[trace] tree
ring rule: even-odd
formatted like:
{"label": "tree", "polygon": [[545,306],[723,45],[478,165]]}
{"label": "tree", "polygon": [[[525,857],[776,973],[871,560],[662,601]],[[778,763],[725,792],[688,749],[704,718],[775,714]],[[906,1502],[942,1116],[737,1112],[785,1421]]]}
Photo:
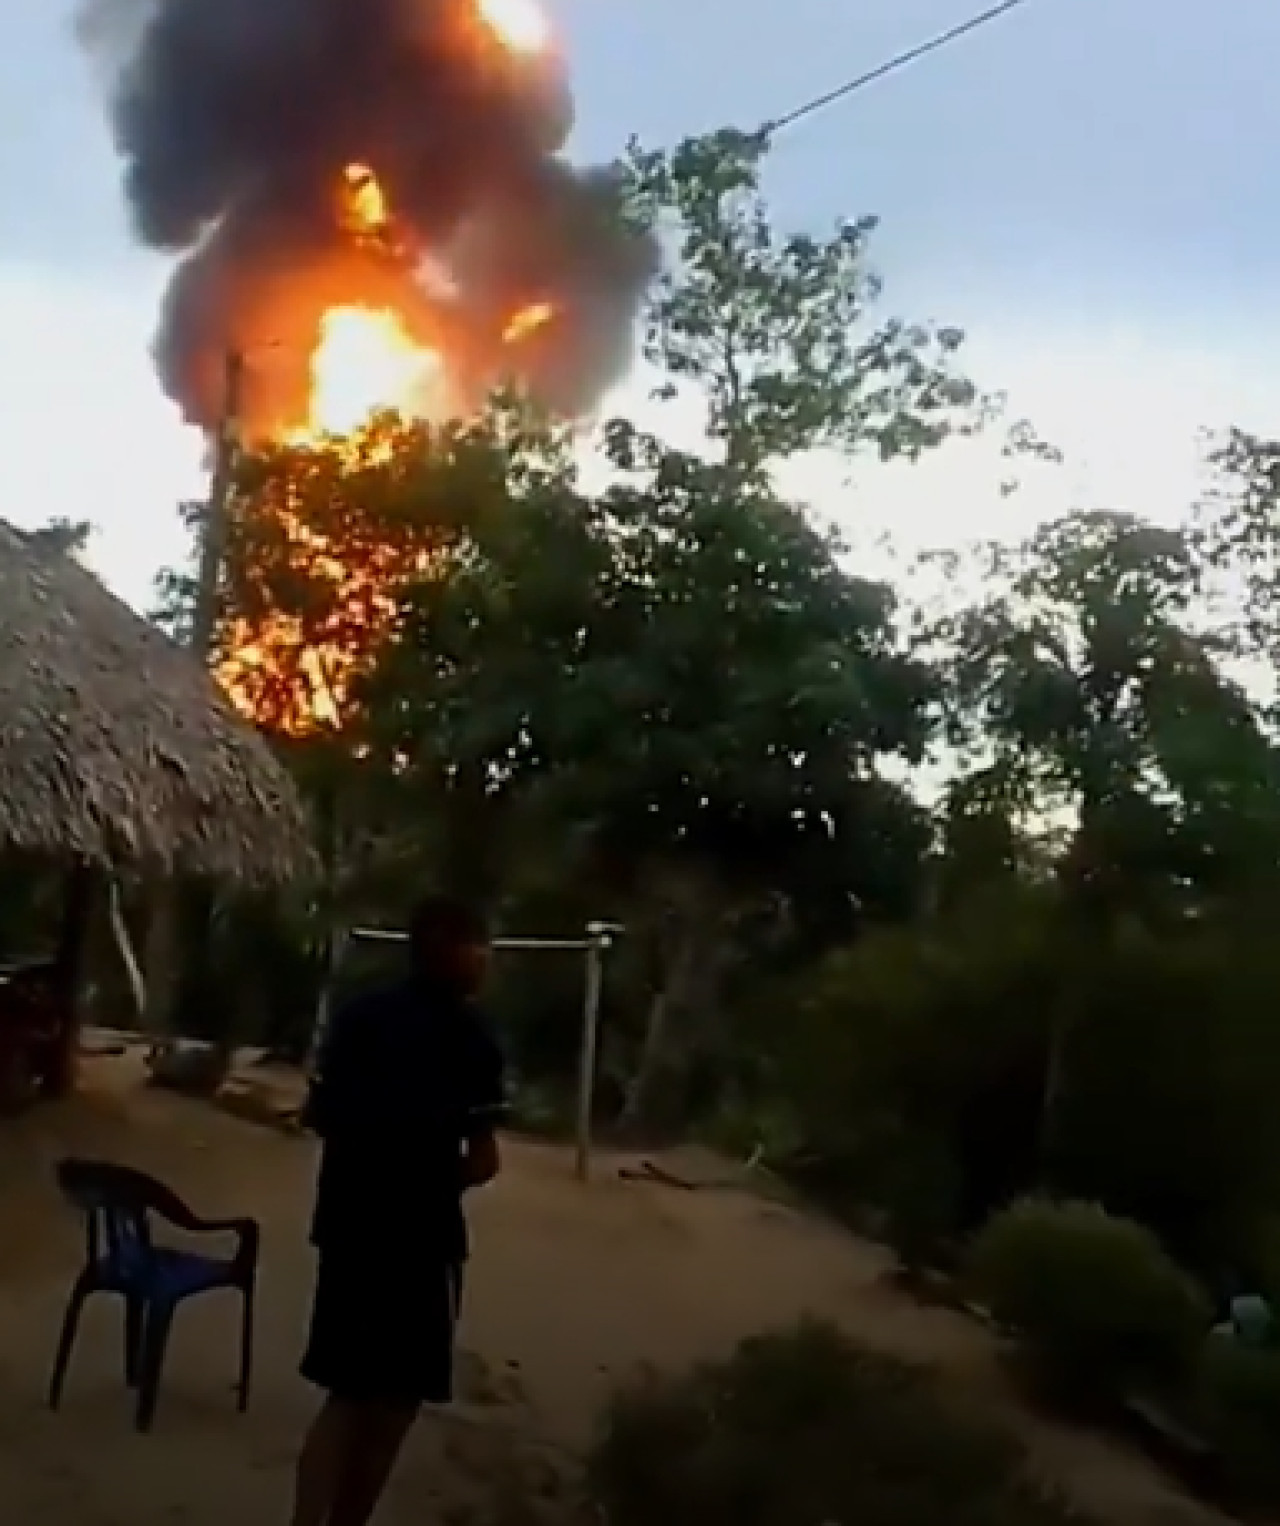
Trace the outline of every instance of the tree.
{"label": "tree", "polygon": [[670,255],[645,313],[645,355],[664,378],[666,396],[690,386],[705,404],[707,431],[717,459],[736,474],[751,475],[792,456],[824,447],[857,454],[872,449],[882,460],[918,456],[957,429],[973,429],[983,418],[976,389],[954,366],[964,336],[954,328],[933,329],[894,318],[874,327],[867,321],[882,288],[866,257],[876,218],[844,220],[829,238],[777,230],[761,193],[761,179],[769,138],[728,130],[685,141],[669,152],[647,152],[634,145],[626,165],[631,214],[659,233]]}
{"label": "tree", "polygon": [[[810,895],[858,899],[880,914],[905,913],[914,896],[928,829],[906,795],[878,778],[877,761],[891,752],[918,758],[928,732],[933,677],[897,649],[892,593],[842,571],[832,544],[763,488],[726,497],[721,473],[672,457],[661,483],[648,491],[620,489],[588,502],[559,482],[479,520],[449,575],[422,583],[368,695],[382,731],[377,748],[421,794],[449,799],[455,819],[468,825],[460,847],[478,867],[486,840],[477,823],[505,818],[499,844],[518,852],[534,819],[558,834],[561,869],[610,886],[653,942],[658,972],[632,1110],[637,1112],[670,1057],[672,1029],[694,1010],[715,1016],[714,981],[735,923],[765,896],[803,906]],[[489,864],[490,889],[512,873],[510,858]]]}
{"label": "tree", "polygon": [[[225,1030],[227,1011],[245,1011],[240,987],[263,987],[286,958],[282,944],[291,937],[301,943],[292,961],[318,979],[335,924],[359,915],[388,883],[397,883],[406,855],[398,803],[362,756],[357,683],[395,627],[398,591],[434,565],[475,495],[485,491],[488,441],[484,431],[457,425],[433,427],[388,415],[347,436],[258,443],[239,457],[229,515],[212,653],[215,672],[237,708],[266,734],[312,802],[327,874],[316,905],[273,908],[241,896],[213,905],[206,890],[188,888],[185,926],[175,934],[183,947],[179,1000],[188,1026]],[[160,618],[180,640],[189,630],[195,590],[191,577],[173,572],[162,577]],[[188,505],[187,521],[198,534],[206,507]],[[313,991],[302,993],[301,1006],[314,1005]],[[297,1022],[277,1013],[276,1028]]]}
{"label": "tree", "polygon": [[691,1012],[714,1013],[737,927],[771,896],[813,925],[847,934],[853,894],[875,911],[906,911],[915,896],[928,825],[903,792],[878,777],[880,757],[919,757],[933,720],[931,675],[899,650],[892,592],[843,572],[837,550],[773,489],[771,470],[789,455],[822,448],[912,456],[981,419],[975,388],[954,370],[959,333],[867,321],[878,287],[865,262],[870,221],[842,226],[830,240],[777,234],[758,191],[764,144],[729,132],[685,143],[670,154],[632,153],[626,168],[629,214],[662,232],[672,257],[646,314],[647,354],[672,388],[693,389],[707,405],[706,450],[684,453],[621,420],[605,429],[615,485],[592,500],[560,459],[552,470],[521,475],[529,441],[506,460],[507,488],[475,501],[457,552],[414,590],[365,694],[384,768],[404,791],[445,803],[444,875],[493,894],[546,823],[557,823],[561,873],[609,883],[652,948],[656,974],[632,1111],[641,1111],[667,1051]]}
{"label": "tree", "polygon": [[853,1181],[888,1198],[912,1238],[969,1228],[1014,1193],[1038,1187],[1096,1197],[1151,1224],[1204,1269],[1221,1270],[1215,1256],[1243,1264],[1280,1165],[1270,1106],[1280,1049],[1265,1034],[1270,935],[1259,926],[1275,903],[1277,845],[1275,752],[1248,695],[1220,667],[1217,631],[1201,628],[1199,547],[1191,535],[1154,529],[1124,515],[1073,515],[989,556],[982,600],[937,627],[936,661],[952,679],[952,736],[963,762],[944,799],[938,897],[911,928],[877,934],[838,960],[813,990],[795,1037],[787,1085],[803,1115],[827,1133],[819,1152]]}
{"label": "tree", "polygon": [[323,437],[306,443],[267,443],[241,459],[228,529],[221,616],[215,634],[215,666],[238,707],[270,734],[289,737],[341,736],[350,719],[353,680],[373,656],[395,620],[397,589],[419,575],[447,537],[456,508],[436,493],[443,476],[434,454],[439,444],[447,451],[453,441],[438,441],[434,430],[387,417],[348,437]]}
{"label": "tree", "polygon": [[[607,993],[605,1068],[617,1108],[634,1123],[665,1123],[760,1095],[827,1184],[888,1206],[898,1240],[918,1250],[970,1229],[1015,1194],[1041,1187],[1098,1199],[1145,1222],[1205,1273],[1254,1265],[1280,1179],[1280,1147],[1271,1104],[1280,1076],[1270,1012],[1280,824],[1272,719],[1239,678],[1238,655],[1280,657],[1280,447],[1233,434],[1219,452],[1215,511],[1194,534],[1105,513],[1073,514],[987,556],[963,608],[932,625],[888,584],[868,579],[780,486],[782,466],[805,453],[907,460],[986,424],[997,410],[960,371],[960,333],[879,318],[867,218],[820,237],[779,231],[761,195],[765,141],[728,131],[625,161],[626,214],[656,231],[668,258],[644,315],[646,355],[664,398],[695,412],[702,432],[679,447],[660,408],[650,429],[620,418],[604,426],[605,484],[589,488],[571,435],[504,399],[480,419],[431,427],[385,418],[350,439],[268,447],[243,464],[219,630],[219,668],[241,707],[269,731],[321,809],[335,885],[323,917],[398,919],[410,895],[433,881],[483,898],[520,930],[577,931],[591,914],[627,924]],[[568,1070],[576,971],[506,986],[519,1060]],[[315,917],[285,918],[247,955],[260,908],[222,924],[242,961],[313,971]],[[927,809],[908,772],[925,759],[948,770],[937,808]],[[1234,576],[1248,597],[1239,622],[1212,601]],[[1011,454],[1051,459],[1033,430],[1014,426]]]}
{"label": "tree", "polygon": [[[846,220],[827,239],[778,231],[760,190],[767,138],[726,131],[685,141],[666,154],[633,148],[627,164],[630,214],[658,233],[669,256],[645,313],[645,355],[661,376],[660,397],[693,396],[703,407],[706,447],[693,455],[618,420],[607,431],[608,455],[625,482],[611,494],[613,510],[638,521],[670,554],[665,569],[678,587],[702,587],[690,604],[714,622],[714,596],[737,597],[727,566],[750,579],[755,547],[774,533],[780,553],[791,520],[794,552],[809,527],[775,492],[775,468],[792,457],[819,450],[912,459],[958,430],[976,429],[986,415],[975,388],[956,368],[960,331],[869,319],[881,287],[866,258],[875,219]],[[677,894],[668,885],[666,925],[677,927],[666,962],[672,972],[688,971],[693,988],[685,1007],[714,1008],[711,953],[698,953],[690,929],[701,925],[716,939],[717,916],[708,904],[707,883],[741,877],[735,861],[772,854],[775,882],[785,858],[793,912],[807,899],[794,894],[799,876],[827,907],[817,922],[848,936],[851,877],[867,885],[878,866],[912,864],[900,907],[911,900],[925,833],[919,815],[877,775],[875,758],[895,751],[918,757],[928,728],[927,679],[919,665],[890,660],[896,645],[892,596],[864,582],[850,598],[863,606],[850,628],[875,633],[877,658],[840,692],[849,665],[830,661],[832,646],[808,648],[810,667],[775,663],[772,680],[753,696],[725,691],[725,702],[747,707],[719,717],[721,737],[755,727],[756,767],[763,750],[773,759],[715,828],[716,840],[701,857],[700,883],[690,879],[686,851]],[[802,770],[824,782],[783,831],[764,826],[755,806],[766,779],[797,762],[795,721],[815,723],[805,736]],[[674,643],[706,672],[722,672],[725,654],[689,638],[692,613],[680,623],[670,619]],[[672,994],[665,979],[651,1007],[646,1053],[658,1053],[657,1037],[671,1022]],[[846,868],[854,851],[843,822],[854,790],[859,791],[859,875]],[[716,746],[703,729],[690,753],[716,759]],[[699,806],[697,832],[705,834],[715,809]],[[635,1108],[646,1090],[643,1067],[631,1097]],[[822,701],[848,707],[818,719]],[[843,804],[826,811],[842,778]],[[793,827],[806,819],[811,825],[803,841]],[[736,755],[750,769],[750,744]],[[773,591],[785,600],[785,576]]]}
{"label": "tree", "polygon": [[1207,456],[1212,475],[1210,492],[1201,506],[1199,529],[1210,561],[1225,585],[1217,589],[1232,620],[1240,653],[1256,662],[1253,679],[1269,691],[1268,698],[1274,705],[1276,674],[1280,667],[1280,442],[1236,429],[1214,442]]}
{"label": "tree", "polygon": [[1176,887],[1221,888],[1245,873],[1270,874],[1277,865],[1276,757],[1248,696],[1220,666],[1221,641],[1195,624],[1202,569],[1193,537],[1116,513],[1073,514],[1040,530],[1012,553],[996,547],[985,573],[999,590],[941,627],[955,677],[955,739],[967,749],[972,769],[966,788],[1002,797],[1024,812],[1055,813],[1069,826],[1070,846],[1061,870],[1078,902],[1101,910],[1134,904],[1142,886],[1164,892]]}
{"label": "tree", "polygon": [[915,460],[955,436],[973,435],[1003,421],[1002,458],[1009,464],[1000,491],[1006,496],[1020,490],[1022,466],[1061,463],[1062,455],[1027,419],[1007,419],[1002,395],[981,392],[961,368],[962,329],[891,317],[876,320],[884,285],[869,256],[879,219],[870,215],[841,219],[828,236],[778,230],[761,190],[771,135],[728,129],[683,141],[670,151],[646,151],[634,142],[623,170],[631,216],[659,234],[668,256],[645,310],[645,357],[660,375],[658,398],[693,397],[701,403],[711,457],[738,472],[764,471],[814,450],[882,461]]}

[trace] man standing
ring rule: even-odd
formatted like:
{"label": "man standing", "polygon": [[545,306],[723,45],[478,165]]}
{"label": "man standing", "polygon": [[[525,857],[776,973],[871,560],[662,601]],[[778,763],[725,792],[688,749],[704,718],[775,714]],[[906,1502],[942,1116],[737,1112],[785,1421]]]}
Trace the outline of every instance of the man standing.
{"label": "man standing", "polygon": [[317,1288],[302,1373],[327,1394],[299,1457],[293,1526],[366,1526],[383,1492],[401,1447],[422,1404],[443,1404],[451,1399],[454,1335],[468,1241],[461,1199],[467,1190],[493,1180],[500,1165],[494,1128],[503,1108],[503,1067],[499,1051],[474,1004],[488,961],[488,935],[480,917],[445,897],[422,902],[410,927],[411,974],[395,986],[357,999],[337,1014],[321,1058],[305,1119],[324,1141],[311,1237],[318,1252]]}

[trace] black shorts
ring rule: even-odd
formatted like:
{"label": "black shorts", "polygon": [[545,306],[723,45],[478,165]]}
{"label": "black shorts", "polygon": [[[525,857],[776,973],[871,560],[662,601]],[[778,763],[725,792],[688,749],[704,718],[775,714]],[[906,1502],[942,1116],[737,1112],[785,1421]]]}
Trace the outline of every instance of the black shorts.
{"label": "black shorts", "polygon": [[394,1262],[380,1262],[376,1256],[356,1256],[330,1251],[320,1253],[310,1332],[301,1367],[301,1375],[336,1398],[356,1402],[412,1405],[448,1403],[452,1397],[455,1332],[462,1289],[463,1265],[440,1259],[397,1258]]}

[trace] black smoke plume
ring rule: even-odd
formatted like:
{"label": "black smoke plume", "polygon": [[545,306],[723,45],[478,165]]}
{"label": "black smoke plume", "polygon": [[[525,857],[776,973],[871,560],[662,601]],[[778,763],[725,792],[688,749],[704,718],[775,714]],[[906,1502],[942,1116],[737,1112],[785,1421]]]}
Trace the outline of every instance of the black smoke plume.
{"label": "black smoke plume", "polygon": [[[475,396],[502,379],[521,381],[544,405],[569,416],[586,410],[629,363],[636,307],[657,260],[652,241],[622,226],[611,172],[574,169],[561,155],[573,116],[562,63],[552,48],[530,55],[506,49],[481,17],[477,0],[88,0],[80,33],[107,77],[112,123],[133,222],[144,244],[180,256],[160,320],[154,355],[163,385],[190,422],[209,428],[221,417],[227,352],[244,357],[244,422],[265,431],[301,421],[320,315],[327,306],[349,303],[395,307],[422,341],[442,343]],[[354,163],[370,166],[386,193],[395,220],[385,239],[358,240],[344,230],[335,197],[345,169]],[[541,301],[555,305],[557,318],[518,343],[504,343],[503,330],[515,311]]]}

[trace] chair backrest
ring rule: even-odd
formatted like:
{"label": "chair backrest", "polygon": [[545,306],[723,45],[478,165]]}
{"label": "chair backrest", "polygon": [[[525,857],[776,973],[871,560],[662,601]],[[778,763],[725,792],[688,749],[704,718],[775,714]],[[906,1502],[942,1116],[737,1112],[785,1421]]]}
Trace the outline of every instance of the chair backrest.
{"label": "chair backrest", "polygon": [[193,1219],[189,1209],[166,1185],[142,1172],[116,1163],[69,1158],[60,1162],[55,1170],[59,1186],[67,1201],[86,1215],[88,1260],[95,1263],[104,1255],[113,1266],[122,1270],[152,1253],[150,1218],[153,1214],[180,1227],[187,1227]]}

